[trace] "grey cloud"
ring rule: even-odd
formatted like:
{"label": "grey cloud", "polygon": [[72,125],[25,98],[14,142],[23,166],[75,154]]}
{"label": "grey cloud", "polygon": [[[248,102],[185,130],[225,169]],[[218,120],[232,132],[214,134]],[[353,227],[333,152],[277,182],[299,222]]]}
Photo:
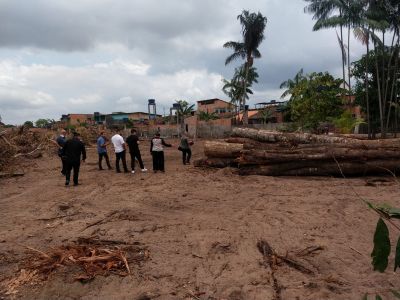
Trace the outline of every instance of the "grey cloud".
{"label": "grey cloud", "polygon": [[[0,4],[0,48],[14,49],[17,54],[26,48],[34,48],[33,54],[21,65],[31,72],[11,74],[17,80],[22,76],[33,90],[43,91],[54,98],[58,106],[48,105],[42,111],[56,116],[74,110],[85,112],[102,111],[107,112],[117,109],[146,110],[146,99],[155,97],[161,107],[169,107],[172,101],[182,98],[194,101],[198,98],[225,97],[218,86],[222,77],[229,79],[233,74],[233,69],[244,61],[237,61],[228,66],[223,65],[231,50],[222,48],[223,42],[240,39],[240,24],[236,18],[243,8],[253,11],[261,11],[268,19],[266,38],[260,49],[263,57],[254,62],[260,75],[259,84],[253,86],[256,94],[251,101],[257,101],[263,97],[280,96],[279,86],[282,81],[293,77],[301,67],[307,72],[328,70],[340,76],[340,55],[334,31],[312,32],[313,19],[302,12],[306,2],[299,0],[217,0],[167,0],[84,0],[79,2],[68,0],[2,0]],[[108,63],[117,59],[149,65],[148,73],[132,75],[118,68],[111,72],[106,69],[93,69],[92,63]],[[16,120],[20,120],[12,110],[26,108],[37,116],[40,112],[22,97],[13,101],[0,95],[0,107]],[[44,68],[31,66],[37,58],[34,51],[51,53],[51,59]],[[188,79],[195,71],[198,75],[192,84]],[[78,58],[72,70],[68,68],[74,58]],[[128,101],[116,101],[125,97],[131,97],[132,103]],[[360,53],[360,48],[353,48],[355,57]],[[91,100],[94,95],[98,95],[97,101]],[[0,61],[7,58],[0,55]],[[57,66],[51,64],[56,61]]]}

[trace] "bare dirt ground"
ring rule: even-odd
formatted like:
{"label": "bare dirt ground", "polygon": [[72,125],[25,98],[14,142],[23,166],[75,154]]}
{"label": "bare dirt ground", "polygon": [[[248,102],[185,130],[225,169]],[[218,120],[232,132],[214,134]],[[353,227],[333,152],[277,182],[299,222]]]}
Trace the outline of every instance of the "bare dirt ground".
{"label": "bare dirt ground", "polygon": [[[389,271],[383,275],[373,271],[369,261],[377,216],[364,205],[355,191],[362,197],[377,202],[386,202],[393,205],[399,204],[399,186],[391,177],[372,185],[366,185],[367,178],[344,179],[332,178],[289,178],[252,176],[240,177],[227,170],[204,170],[181,165],[180,154],[175,147],[166,150],[166,173],[117,174],[113,171],[97,171],[95,148],[89,149],[87,162],[81,169],[81,186],[66,188],[60,172],[60,162],[57,156],[32,161],[34,165],[25,168],[25,177],[0,179],[0,281],[4,283],[6,279],[18,275],[28,251],[23,245],[46,251],[50,248],[73,242],[79,237],[95,236],[105,240],[115,240],[138,244],[149,250],[150,258],[139,265],[131,265],[134,275],[125,277],[113,275],[105,277],[99,276],[85,285],[76,281],[67,269],[60,267],[44,283],[19,287],[16,295],[6,295],[4,288],[0,298],[46,299],[273,299],[274,295],[271,280],[271,272],[263,263],[263,258],[257,248],[257,240],[264,239],[281,255],[288,253],[304,266],[313,271],[315,275],[305,274],[284,264],[278,265],[274,273],[281,288],[281,299],[361,299],[364,294],[378,292],[390,300],[389,289],[400,288],[399,276]],[[297,257],[292,254],[310,246],[321,246],[325,248],[311,256]],[[90,225],[116,211],[123,212],[124,218],[110,218],[86,229]],[[142,145],[142,151],[146,167],[152,169],[147,145]],[[194,157],[202,157],[202,142],[194,146]]]}

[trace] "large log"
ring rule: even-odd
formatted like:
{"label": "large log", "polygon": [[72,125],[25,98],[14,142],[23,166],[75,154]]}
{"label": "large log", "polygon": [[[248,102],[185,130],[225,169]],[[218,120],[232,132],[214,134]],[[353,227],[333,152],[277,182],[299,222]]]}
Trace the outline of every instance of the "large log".
{"label": "large log", "polygon": [[343,162],[335,163],[337,162],[326,162],[310,161],[294,162],[270,165],[253,165],[240,167],[239,172],[240,175],[253,175],[276,176],[342,176],[342,171],[345,176],[373,175],[384,174],[388,174],[400,171],[400,159],[395,160],[378,160],[366,162],[361,161]]}
{"label": "large log", "polygon": [[312,149],[294,150],[282,150],[278,151],[274,150],[244,150],[239,160],[240,165],[257,164],[265,165],[266,164],[274,164],[282,162],[317,161],[329,161],[334,162],[335,160],[358,160],[362,161],[396,159],[400,159],[400,152],[398,148],[397,150],[375,149],[369,150],[348,148],[322,147]]}
{"label": "large log", "polygon": [[231,166],[232,167],[236,167],[238,166],[237,162],[233,159],[215,158],[202,158],[194,161],[193,163],[195,167],[206,167],[219,168],[223,168]]}
{"label": "large log", "polygon": [[400,139],[371,140],[361,140],[344,137],[338,137],[326,135],[319,135],[304,133],[283,133],[270,131],[245,128],[234,128],[232,134],[233,137],[238,137],[247,138],[266,143],[286,143],[294,145],[301,144],[345,144],[356,145],[362,147],[381,147],[385,146],[390,147],[400,147]]}
{"label": "large log", "polygon": [[220,142],[214,141],[207,141],[204,145],[204,151],[205,155],[209,158],[213,157],[216,158],[237,158],[240,156],[241,152],[243,149],[243,144],[233,143]]}

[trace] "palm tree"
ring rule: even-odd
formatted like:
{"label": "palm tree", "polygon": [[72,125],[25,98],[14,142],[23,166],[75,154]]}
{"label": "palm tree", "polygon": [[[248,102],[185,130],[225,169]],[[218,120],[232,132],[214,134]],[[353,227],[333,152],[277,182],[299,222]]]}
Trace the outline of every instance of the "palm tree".
{"label": "palm tree", "polygon": [[[246,10],[243,10],[241,15],[240,13],[237,18],[240,22],[242,26],[242,31],[243,41],[241,42],[230,41],[224,44],[223,47],[233,49],[234,53],[227,57],[225,63],[226,65],[239,58],[246,60],[245,67],[245,79],[243,82],[243,91],[246,91],[247,86],[249,71],[253,64],[254,58],[260,58],[261,54],[258,49],[261,43],[264,39],[264,32],[267,22],[267,18],[263,16],[260,12],[256,13],[250,13]],[[245,107],[246,100],[245,93],[242,94],[242,103]],[[246,112],[243,119],[244,124],[247,125],[248,122]]]}
{"label": "palm tree", "polygon": [[[231,100],[231,103],[235,106],[236,114],[238,115],[242,106],[244,108],[243,99],[249,99],[249,94],[253,94],[253,92],[250,88],[253,83],[258,83],[258,78],[259,76],[257,72],[255,67],[250,67],[247,74],[247,79],[246,76],[246,70],[244,64],[240,67],[235,69],[233,78],[229,81],[225,79],[222,80],[224,84],[222,90]],[[245,84],[244,81],[248,81]]]}
{"label": "palm tree", "polygon": [[[327,19],[336,8],[340,6],[340,1],[324,0],[306,0],[304,1],[311,3],[305,7],[304,12],[314,14],[313,19],[319,21],[317,20],[322,20]],[[345,65],[347,65],[346,46],[343,41],[343,24],[339,23],[340,33],[340,38],[337,33],[338,41],[341,51],[343,81],[346,82]],[[342,18],[342,12],[339,8],[339,17]]]}
{"label": "palm tree", "polygon": [[271,109],[269,108],[264,108],[264,109],[260,111],[261,116],[263,121],[263,125],[265,125],[269,120],[273,118],[273,113]]}
{"label": "palm tree", "polygon": [[184,121],[185,117],[190,116],[194,110],[194,106],[196,105],[192,104],[190,105],[187,101],[183,100],[177,100],[176,103],[179,104],[178,108],[176,112],[177,120],[178,118],[177,122],[179,122],[181,128],[181,132],[185,131],[184,130]]}
{"label": "palm tree", "polygon": [[303,69],[300,69],[300,70],[295,76],[293,79],[289,79],[281,83],[280,88],[280,89],[287,88],[281,96],[281,98],[284,98],[290,94],[291,94],[291,90],[301,81],[306,78],[305,77],[303,71]]}
{"label": "palm tree", "polygon": [[209,112],[200,111],[199,116],[199,118],[200,120],[208,122],[208,121],[213,120],[219,119],[219,117],[216,112],[208,113]]}
{"label": "palm tree", "polygon": [[348,82],[349,90],[351,90],[350,51],[350,37],[351,29],[359,26],[363,22],[362,13],[365,4],[365,0],[306,0],[304,1],[312,3],[305,7],[305,12],[314,13],[313,19],[317,20],[313,28],[314,31],[327,28],[332,28],[340,26],[341,36],[339,39],[339,43],[341,47],[342,57],[342,65],[344,70],[345,60],[345,56],[342,29],[346,25],[348,30],[347,43],[347,55],[348,77]]}

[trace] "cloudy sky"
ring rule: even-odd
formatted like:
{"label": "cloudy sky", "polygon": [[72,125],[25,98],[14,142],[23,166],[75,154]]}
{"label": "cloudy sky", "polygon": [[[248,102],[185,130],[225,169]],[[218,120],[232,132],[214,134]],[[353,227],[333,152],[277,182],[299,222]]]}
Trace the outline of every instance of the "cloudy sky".
{"label": "cloudy sky", "polygon": [[[313,17],[302,12],[306,2],[299,0],[79,0],[0,0],[0,115],[5,123],[20,124],[27,120],[35,121],[39,118],[60,118],[61,114],[124,111],[147,111],[147,99],[156,99],[158,113],[167,113],[174,100],[184,99],[190,102],[217,97],[228,100],[221,90],[221,78],[231,78],[234,68],[243,62],[238,61],[229,66],[224,65],[225,59],[232,51],[221,46],[227,41],[240,39],[240,25],[236,17],[244,9],[254,12],[260,11],[268,20],[265,39],[260,49],[263,58],[254,61],[260,75],[259,85],[254,86],[255,93],[250,100],[251,107],[257,102],[280,98],[282,91],[278,90],[281,82],[292,77],[302,67],[306,72],[317,71],[329,71],[340,77],[340,56],[335,30],[312,32]],[[362,53],[362,46],[354,42],[351,54],[354,59]]]}

